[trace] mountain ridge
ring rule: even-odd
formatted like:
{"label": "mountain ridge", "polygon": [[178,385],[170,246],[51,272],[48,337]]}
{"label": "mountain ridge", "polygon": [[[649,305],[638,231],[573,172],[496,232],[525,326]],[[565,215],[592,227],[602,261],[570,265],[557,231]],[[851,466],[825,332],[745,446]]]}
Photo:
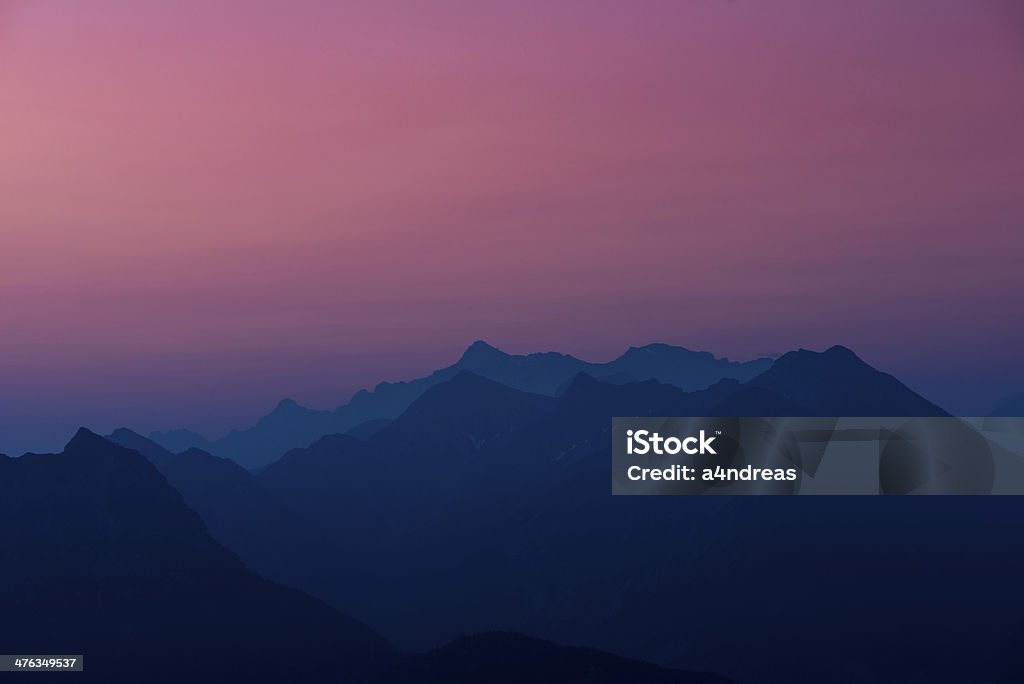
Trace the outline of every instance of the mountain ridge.
{"label": "mountain ridge", "polygon": [[746,381],[768,367],[772,361],[766,358],[737,362],[705,352],[660,343],[630,348],[617,358],[605,363],[591,363],[560,352],[540,352],[522,355],[508,354],[480,339],[470,344],[455,363],[422,377],[407,381],[378,383],[372,390],[360,390],[346,403],[332,410],[318,410],[305,407],[290,399],[284,399],[249,428],[233,430],[211,443],[199,434],[184,430],[150,433],[149,438],[175,452],[194,445],[213,454],[230,458],[251,469],[264,466],[293,448],[308,446],[325,434],[344,433],[361,425],[397,417],[429,388],[455,377],[460,371],[467,371],[509,387],[536,394],[556,396],[573,376],[581,372],[622,382],[655,379],[687,389],[699,389],[727,377]]}
{"label": "mountain ridge", "polygon": [[491,632],[462,637],[427,653],[398,654],[371,629],[302,592],[258,577],[248,570],[236,554],[207,535],[208,509],[199,516],[185,505],[195,494],[195,487],[220,486],[205,476],[179,482],[186,499],[161,476],[151,459],[162,462],[167,471],[196,462],[206,474],[211,466],[229,475],[227,483],[254,476],[232,462],[195,449],[174,455],[123,428],[114,431],[117,438],[149,451],[149,457],[82,428],[59,454],[30,454],[18,459],[0,458],[0,531],[6,543],[0,553],[0,641],[24,652],[85,653],[84,681],[108,682],[303,682],[342,681],[358,684],[516,682],[521,676],[539,682],[635,682],[639,684],[724,684],[730,680],[701,672],[665,668],[599,651],[563,645],[520,634]]}
{"label": "mountain ridge", "polygon": [[[895,606],[920,604],[940,588],[927,569],[938,562],[965,581],[964,598],[948,605],[949,618],[937,624],[966,639],[971,606],[985,603],[1021,571],[1018,560],[995,541],[1018,533],[1017,517],[983,515],[975,506],[999,506],[1012,513],[1013,501],[823,500],[815,517],[806,517],[806,502],[752,497],[610,497],[608,492],[609,428],[611,416],[718,415],[723,407],[756,415],[828,415],[839,407],[856,415],[942,415],[941,409],[843,347],[817,352],[798,350],[747,382],[726,379],[693,393],[655,380],[614,385],[578,372],[558,397],[529,394],[464,370],[424,392],[404,413],[370,436],[327,435],[246,478],[282,505],[320,524],[324,542],[308,555],[290,555],[311,573],[288,578],[307,592],[359,618],[407,650],[435,649],[461,634],[506,629],[557,642],[585,646],[667,666],[721,672],[742,681],[771,681],[755,677],[767,667],[820,682],[830,662],[857,657],[874,678],[905,678],[928,655],[931,641],[905,636],[922,632],[931,623]],[[787,652],[788,630],[820,622],[819,605],[838,612],[862,633],[884,633],[881,641],[843,639],[841,631],[802,634],[800,655]],[[722,638],[739,624],[759,636],[739,659]],[[243,528],[250,515],[242,505],[234,513],[240,547],[254,537],[276,551],[278,540]],[[902,637],[916,656],[894,662],[883,644]],[[994,619],[979,638],[997,640],[1011,625]],[[955,662],[927,666],[930,675],[947,671],[963,677]],[[730,578],[750,576],[752,566],[760,583],[734,585]],[[850,596],[848,603],[828,604],[835,596]],[[990,585],[977,580],[997,568]],[[699,588],[695,596],[679,590],[679,585]],[[793,595],[813,597],[807,604],[790,600]],[[751,616],[751,601],[765,609]],[[259,548],[243,552],[258,559]]]}
{"label": "mountain ridge", "polygon": [[0,459],[0,532],[6,547],[0,567],[0,641],[16,652],[35,653],[58,651],[86,654],[89,681],[220,681],[225,670],[250,681],[268,681],[323,672],[370,674],[395,658],[390,646],[372,630],[306,594],[263,579],[247,570],[237,555],[210,537],[202,520],[144,456],[82,428],[59,454],[28,454],[18,459]]}

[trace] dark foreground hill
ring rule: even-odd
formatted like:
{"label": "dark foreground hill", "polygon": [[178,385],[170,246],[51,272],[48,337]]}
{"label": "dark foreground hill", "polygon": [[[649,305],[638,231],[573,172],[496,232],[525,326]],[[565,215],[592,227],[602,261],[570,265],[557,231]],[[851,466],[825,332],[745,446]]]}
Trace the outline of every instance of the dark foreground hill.
{"label": "dark foreground hill", "polygon": [[658,667],[588,649],[560,647],[548,642],[511,633],[495,632],[460,638],[445,646],[418,657],[407,659],[381,677],[377,684],[519,684],[526,682],[538,684],[727,684],[729,680],[711,674],[682,672]]}
{"label": "dark foreground hill", "polygon": [[183,497],[186,505],[200,515],[213,538],[239,555],[250,569],[290,586],[304,586],[324,568],[325,537],[319,532],[321,526],[315,516],[306,516],[293,510],[265,489],[255,476],[234,462],[194,448],[175,454],[130,430],[121,427],[106,438],[145,456]]}
{"label": "dark foreground hill", "polygon": [[61,454],[0,459],[0,641],[5,653],[86,653],[90,678],[96,681],[222,681],[224,677],[249,681],[302,680],[331,671],[339,678],[370,675],[396,659],[387,643],[363,625],[308,596],[263,579],[246,570],[237,557],[211,539],[199,517],[184,506],[181,497],[148,462],[138,454],[82,430]]}
{"label": "dark foreground hill", "polygon": [[371,630],[309,596],[258,577],[206,533],[202,522],[147,459],[157,462],[196,500],[212,505],[214,492],[234,493],[220,501],[221,510],[248,509],[273,500],[252,487],[251,476],[234,463],[195,451],[174,455],[132,433],[117,430],[115,437],[145,452],[146,456],[82,430],[61,454],[0,458],[0,640],[4,653],[85,655],[85,675],[31,675],[42,682],[70,677],[97,682],[310,682],[395,684],[412,681],[465,682],[498,681],[512,673],[534,681],[682,684],[726,681],[707,675],[664,669],[594,651],[564,647],[511,634],[482,635],[422,655],[400,655]]}

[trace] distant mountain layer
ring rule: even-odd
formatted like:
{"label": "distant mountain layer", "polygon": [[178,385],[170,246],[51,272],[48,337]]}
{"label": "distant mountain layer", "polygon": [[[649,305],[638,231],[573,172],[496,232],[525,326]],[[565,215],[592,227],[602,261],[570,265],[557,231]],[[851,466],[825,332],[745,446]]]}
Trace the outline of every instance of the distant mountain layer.
{"label": "distant mountain layer", "polygon": [[179,453],[192,448],[197,448],[205,450],[211,449],[212,445],[210,441],[202,435],[186,429],[177,429],[165,432],[154,432],[149,435],[149,439],[157,443],[172,453]]}
{"label": "distant mountain layer", "polygon": [[407,382],[381,383],[373,391],[361,390],[346,404],[333,411],[318,411],[303,407],[291,400],[284,400],[251,428],[235,431],[211,444],[199,435],[185,430],[151,434],[150,438],[175,453],[194,447],[234,460],[250,469],[266,465],[293,448],[308,446],[324,435],[345,432],[396,417],[429,388],[467,371],[521,391],[555,397],[580,372],[614,383],[634,382],[652,379],[688,390],[701,389],[727,378],[745,382],[770,367],[771,358],[738,363],[709,354],[663,344],[654,344],[627,350],[622,356],[608,363],[589,363],[568,355],[553,352],[511,356],[479,340],[472,344],[457,362],[428,376]]}

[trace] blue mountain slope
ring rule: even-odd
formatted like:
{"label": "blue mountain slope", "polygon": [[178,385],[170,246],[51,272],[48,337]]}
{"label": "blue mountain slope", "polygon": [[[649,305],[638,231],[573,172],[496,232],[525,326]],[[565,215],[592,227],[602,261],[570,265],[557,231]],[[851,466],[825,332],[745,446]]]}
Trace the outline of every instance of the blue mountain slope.
{"label": "blue mountain slope", "polygon": [[1014,587],[1024,568],[1024,554],[1015,542],[1024,530],[1024,513],[1013,499],[815,499],[766,499],[626,498],[609,496],[609,422],[615,415],[719,415],[733,411],[750,415],[943,415],[941,410],[842,347],[819,353],[796,351],[750,382],[723,380],[695,393],[654,381],[611,385],[579,372],[555,398],[525,393],[465,372],[427,390],[403,414],[365,440],[343,435],[327,437],[282,459],[254,475],[261,488],[281,504],[323,527],[321,555],[312,572],[298,586],[366,621],[405,647],[429,648],[464,633],[506,628],[682,668],[725,672],[743,681],[826,681],[841,677],[886,681],[1011,681],[1021,670],[1011,642],[1023,625],[1024,600]]}
{"label": "blue mountain slope", "polygon": [[811,415],[826,416],[946,416],[946,412],[915,393],[891,375],[877,371],[864,362],[852,351],[844,347],[835,346],[821,353],[800,349],[783,355],[766,371],[751,382],[751,386],[769,390],[812,411]]}
{"label": "blue mountain slope", "polygon": [[[259,476],[266,487],[294,506],[314,507],[323,518],[343,522],[336,529],[338,542],[361,550],[354,557],[364,581],[354,593],[342,583],[315,588],[317,594],[339,605],[358,605],[357,613],[401,643],[429,647],[459,633],[500,627],[686,668],[723,671],[745,681],[825,681],[835,674],[828,669],[842,662],[845,677],[867,676],[882,681],[958,681],[1013,672],[1011,637],[1020,627],[1024,601],[979,623],[977,610],[1014,591],[1024,560],[1018,545],[1006,543],[1024,531],[1024,516],[1012,499],[859,499],[814,501],[768,499],[610,498],[608,428],[614,415],[707,415],[735,405],[755,415],[829,414],[839,408],[852,415],[941,415],[941,410],[841,348],[821,353],[799,352],[747,383],[723,381],[695,393],[652,381],[613,386],[577,374],[560,397],[534,405],[531,396],[469,377],[434,387],[408,413],[365,443],[321,441],[318,449],[298,450]],[[477,411],[496,416],[480,449],[466,450],[459,435],[478,433]],[[336,496],[346,483],[357,483],[361,496]],[[961,643],[974,660],[952,658]],[[950,580],[960,587],[954,595],[947,591]]]}
{"label": "blue mountain slope", "polygon": [[157,443],[172,453],[179,453],[187,450],[191,448],[197,448],[209,451],[212,447],[211,442],[205,437],[195,432],[184,429],[177,429],[165,432],[154,432],[149,435],[149,439]]}
{"label": "blue mountain slope", "polygon": [[[91,682],[346,682],[350,684],[398,684],[408,682],[520,681],[523,675],[535,681],[676,684],[717,684],[728,680],[711,675],[662,668],[590,650],[566,647],[510,633],[469,636],[428,654],[400,656],[369,629],[299,592],[264,580],[247,571],[238,558],[208,536],[201,522],[143,455],[82,430],[61,454],[0,458],[0,533],[5,541],[0,554],[0,643],[20,653],[85,653],[85,673],[74,678]],[[232,462],[195,450],[175,455],[124,429],[115,434],[163,463],[166,474],[196,502],[220,491],[220,507],[250,506],[253,502],[236,490],[252,488],[251,475]],[[266,534],[265,520],[255,519],[252,528]],[[277,504],[265,497],[259,503],[270,508]],[[217,513],[206,508],[204,518]]]}
{"label": "blue mountain slope", "polygon": [[0,459],[0,538],[5,539],[0,568],[0,644],[15,653],[86,653],[89,681],[223,681],[223,677],[256,682],[306,678],[313,673],[369,675],[395,659],[387,643],[364,626],[300,592],[268,582],[249,572],[235,555],[209,537],[200,518],[186,507],[181,497],[143,456],[82,430],[61,454]]}
{"label": "blue mountain slope", "polygon": [[264,488],[253,475],[231,460],[217,457],[198,449],[190,449],[179,454],[172,454],[154,442],[122,427],[113,432],[107,439],[139,453],[151,461],[177,491],[181,493],[187,505],[201,516],[213,538],[241,556],[247,566],[261,574],[290,585],[304,584],[307,571],[322,561],[323,537],[318,533],[319,527],[314,518],[301,515],[282,503]]}

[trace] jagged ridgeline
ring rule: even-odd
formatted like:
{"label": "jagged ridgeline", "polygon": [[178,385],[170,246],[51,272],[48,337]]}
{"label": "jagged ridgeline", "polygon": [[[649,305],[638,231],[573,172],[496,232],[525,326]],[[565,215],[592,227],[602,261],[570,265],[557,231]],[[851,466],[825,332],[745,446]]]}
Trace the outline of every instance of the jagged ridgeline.
{"label": "jagged ridgeline", "polygon": [[652,379],[688,390],[705,388],[723,379],[746,381],[767,369],[773,361],[767,358],[746,362],[734,362],[711,354],[663,344],[631,348],[618,358],[608,363],[590,363],[565,354],[553,352],[511,356],[479,340],[470,346],[456,363],[424,377],[406,382],[381,383],[371,391],[364,390],[354,395],[350,402],[332,411],[318,411],[303,407],[291,400],[283,400],[274,410],[248,429],[235,431],[213,442],[200,435],[181,429],[150,435],[151,439],[176,453],[194,447],[233,459],[248,468],[258,467],[274,461],[291,448],[305,447],[327,434],[352,432],[366,436],[400,414],[429,388],[453,378],[460,372],[467,371],[521,391],[555,397],[565,390],[576,375],[585,373],[604,382],[619,384]]}
{"label": "jagged ridgeline", "polygon": [[[135,434],[117,432],[112,437],[148,455],[207,523],[212,537],[239,553],[250,567],[280,582],[301,588],[385,635],[401,650],[425,651],[463,635],[501,629],[617,653],[669,667],[716,672],[744,681],[824,681],[839,662],[851,678],[865,676],[880,681],[1011,681],[1020,664],[1013,635],[1020,633],[1024,597],[1014,589],[1024,566],[1018,540],[1024,532],[1024,508],[1015,498],[845,498],[813,500],[648,497],[626,500],[609,496],[610,422],[612,416],[707,415],[855,415],[944,416],[946,412],[841,346],[819,353],[802,350],[786,354],[746,382],[727,378],[695,392],[654,380],[618,383],[577,372],[554,396],[520,390],[464,369],[428,388],[395,418],[362,434],[328,434],[254,472],[198,450],[175,455]],[[978,607],[998,604],[1006,609],[977,620]]]}
{"label": "jagged ridgeline", "polygon": [[[121,446],[82,429],[60,454],[28,454],[18,459],[0,458],[0,648],[16,654],[84,654],[85,672],[59,675],[91,682],[344,682],[349,684],[454,683],[538,681],[584,683],[596,681],[660,684],[729,684],[723,677],[660,667],[588,649],[570,648],[506,632],[483,633],[422,654],[401,654],[369,627],[301,591],[262,578],[208,533],[203,521],[168,482],[189,493],[187,499],[219,534],[237,542],[237,534],[252,536],[243,558],[261,543],[287,556],[325,540],[305,528],[313,522],[296,515],[279,519],[276,528],[266,526],[288,510],[251,481],[252,476],[232,462],[196,450],[176,455],[126,430],[115,435],[133,448]],[[226,533],[217,521],[254,513],[263,505],[268,509]],[[288,534],[299,539],[289,547],[278,544]],[[310,558],[296,555],[289,561],[298,566]]]}

